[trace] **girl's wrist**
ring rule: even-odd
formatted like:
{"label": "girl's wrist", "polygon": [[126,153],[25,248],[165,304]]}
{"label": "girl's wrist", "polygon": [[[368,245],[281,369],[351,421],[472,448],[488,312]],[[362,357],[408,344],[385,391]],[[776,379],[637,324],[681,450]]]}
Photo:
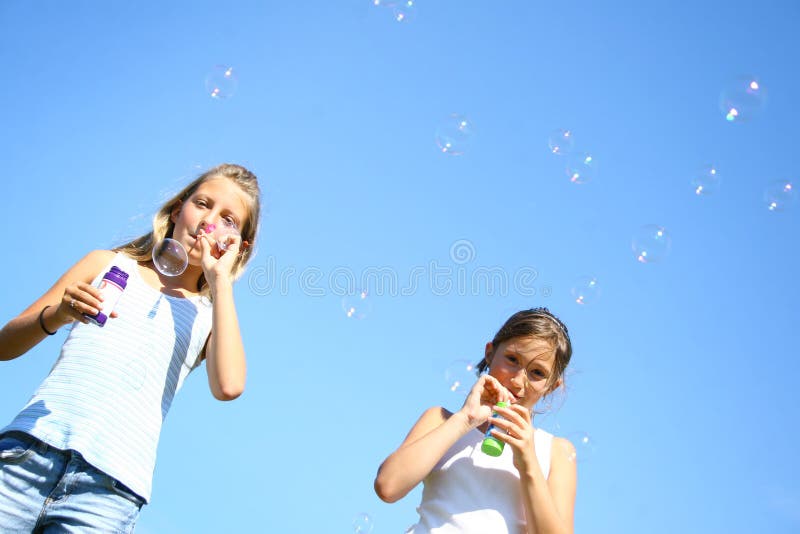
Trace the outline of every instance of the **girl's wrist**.
{"label": "girl's wrist", "polygon": [[535,469],[539,469],[538,463],[538,459],[536,458],[535,451],[531,453],[532,449],[531,450],[527,450],[521,453],[519,460],[519,464],[518,470],[521,477],[526,477],[535,478]]}
{"label": "girl's wrist", "polygon": [[458,416],[458,419],[467,431],[478,427],[482,422],[478,420],[478,418],[465,411],[462,407],[462,411],[461,409],[452,416],[454,417]]}
{"label": "girl's wrist", "polygon": [[46,334],[51,336],[56,334],[58,330],[58,327],[51,331],[45,323],[45,318],[44,320],[45,312],[52,306],[48,305],[41,310],[38,316],[38,320],[40,327]]}
{"label": "girl's wrist", "polygon": [[210,289],[213,296],[215,297],[221,293],[226,292],[232,292],[233,285],[233,281],[230,277],[224,276],[214,276],[212,280],[208,280]]}
{"label": "girl's wrist", "polygon": [[64,315],[61,308],[61,305],[56,305],[52,306],[49,306],[47,310],[43,313],[43,318],[48,328],[52,328],[59,329],[64,326],[68,325],[75,321],[74,317],[68,313]]}

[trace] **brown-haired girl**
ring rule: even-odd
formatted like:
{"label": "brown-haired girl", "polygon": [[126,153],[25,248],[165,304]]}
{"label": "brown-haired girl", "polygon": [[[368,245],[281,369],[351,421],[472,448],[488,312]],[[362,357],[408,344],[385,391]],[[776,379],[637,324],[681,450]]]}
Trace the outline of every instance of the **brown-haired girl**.
{"label": "brown-haired girl", "polygon": [[[231,286],[250,258],[258,227],[260,198],[256,176],[240,165],[224,164],[208,170],[162,206],[154,218],[152,231],[113,250],[95,250],[80,260],[27,309],[0,329],[0,360],[15,359],[66,324],[73,326],[49,375],[14,420],[0,431],[0,532],[64,531],[99,532],[132,532],[141,508],[150,498],[157,445],[163,421],[186,376],[205,360],[210,392],[219,400],[234,400],[244,390],[246,371],[245,355]],[[87,321],[101,309],[102,294],[95,286],[113,265],[128,274],[127,285],[103,328]],[[151,253],[164,237],[178,241],[188,253],[188,267],[176,276],[167,276],[154,267]],[[240,235],[228,235],[223,246],[210,235],[212,224],[238,228]]]}
{"label": "brown-haired girl", "polygon": [[[420,482],[424,484],[418,522],[407,530],[406,534],[436,533],[513,534],[533,534],[572,533],[576,487],[575,449],[570,442],[532,426],[532,411],[538,401],[562,386],[564,373],[571,357],[572,347],[566,326],[545,307],[518,312],[509,318],[485,348],[485,357],[478,365],[479,377],[459,411],[452,413],[441,407],[433,407],[424,412],[400,446],[380,466],[374,483],[376,493],[385,502],[394,502],[402,498]],[[494,426],[490,434],[506,444],[502,454],[496,458],[480,451],[489,424]],[[495,407],[499,401],[508,402],[508,407]]]}

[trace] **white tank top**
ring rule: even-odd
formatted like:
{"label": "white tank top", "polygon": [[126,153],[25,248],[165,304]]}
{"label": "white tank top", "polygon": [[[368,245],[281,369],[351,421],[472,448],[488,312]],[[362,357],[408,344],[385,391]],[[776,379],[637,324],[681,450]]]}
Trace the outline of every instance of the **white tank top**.
{"label": "white tank top", "polygon": [[[521,494],[519,473],[513,464],[513,452],[507,444],[500,457],[493,457],[481,452],[480,447],[485,434],[473,429],[453,445],[423,481],[424,486],[421,502],[418,508],[419,522],[406,530],[407,534],[525,534],[525,517]],[[534,434],[534,443],[538,462],[545,478],[549,476],[550,460],[553,436],[537,427]]]}
{"label": "white tank top", "polygon": [[120,481],[149,502],[157,446],[162,424],[174,397],[186,377],[199,363],[199,355],[211,330],[211,307],[209,301],[203,297],[181,298],[169,297],[150,286],[141,278],[134,260],[119,252],[95,280],[95,284],[113,264],[129,274],[127,285],[117,304],[118,318],[109,319],[104,327],[76,322],[61,349],[61,353],[52,370],[28,403],[12,422],[0,432],[15,430],[25,432],[59,449],[79,451],[89,463]]}

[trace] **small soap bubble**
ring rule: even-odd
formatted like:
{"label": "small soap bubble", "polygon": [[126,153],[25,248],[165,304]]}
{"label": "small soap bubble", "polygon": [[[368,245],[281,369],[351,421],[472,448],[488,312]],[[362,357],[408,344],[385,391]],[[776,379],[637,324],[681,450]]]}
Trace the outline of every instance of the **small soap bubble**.
{"label": "small soap bubble", "polygon": [[766,91],[760,82],[753,76],[739,76],[728,83],[721,92],[719,103],[720,109],[728,122],[745,122],[756,118],[764,109],[766,101]]}
{"label": "small soap bubble", "polygon": [[591,276],[580,276],[570,290],[574,301],[578,304],[583,306],[592,304],[600,297],[600,289],[596,278]]}
{"label": "small soap bubble", "polygon": [[359,290],[353,294],[344,296],[341,302],[343,310],[347,318],[356,319],[365,319],[372,310],[372,300],[367,290]]}
{"label": "small soap bubble", "polygon": [[155,268],[162,274],[166,276],[178,276],[184,272],[188,264],[188,255],[185,249],[181,243],[171,238],[165,238],[154,246],[152,250],[152,258]]}
{"label": "small soap bubble", "polygon": [[454,393],[463,394],[467,394],[477,380],[476,369],[476,365],[471,361],[464,359],[459,359],[450,363],[445,370],[445,380],[450,391]]}
{"label": "small soap bubble", "polygon": [[719,190],[721,182],[721,176],[716,166],[712,164],[706,164],[701,167],[693,174],[691,182],[692,187],[696,196],[705,196],[713,194]]}
{"label": "small soap bubble", "polygon": [[575,449],[574,453],[570,452],[568,459],[573,462],[578,463],[583,463],[589,461],[594,457],[596,450],[596,445],[594,439],[587,433],[583,431],[577,431],[568,434],[565,436],[573,445]]}
{"label": "small soap bubble", "polygon": [[211,234],[216,244],[217,249],[222,252],[226,251],[235,240],[240,237],[240,233],[236,224],[226,220],[222,220],[219,225],[210,224],[205,229],[206,233]]}
{"label": "small soap bubble", "polygon": [[597,172],[597,163],[594,157],[588,153],[576,153],[568,156],[566,170],[566,174],[571,183],[579,184],[583,184],[593,180]]}
{"label": "small soap bubble", "polygon": [[639,228],[632,240],[632,249],[637,260],[641,263],[652,263],[660,261],[669,255],[671,248],[671,238],[666,229],[661,226],[653,224],[649,224]]}
{"label": "small soap bubble", "polygon": [[212,98],[217,99],[222,99],[229,98],[234,95],[238,86],[238,78],[232,67],[223,65],[216,65],[206,77],[205,82],[206,93]]}
{"label": "small soap bubble", "polygon": [[775,181],[768,185],[764,192],[764,199],[766,206],[769,211],[785,211],[791,208],[796,203],[797,194],[795,186],[789,181]]}
{"label": "small soap bubble", "polygon": [[363,512],[356,514],[352,522],[353,530],[354,534],[369,534],[373,531],[374,522],[370,515]]}
{"label": "small soap bubble", "polygon": [[471,143],[474,136],[474,127],[471,121],[466,117],[456,113],[452,113],[445,118],[436,129],[435,136],[436,143],[442,153],[453,156],[461,155],[467,150]]}
{"label": "small soap bubble", "polygon": [[402,23],[410,22],[414,17],[416,13],[416,9],[414,0],[407,0],[399,2],[393,6],[393,12],[395,21]]}
{"label": "small soap bubble", "polygon": [[567,129],[556,129],[550,133],[548,140],[548,145],[551,153],[558,155],[567,155],[571,154],[574,148],[574,137],[572,131]]}

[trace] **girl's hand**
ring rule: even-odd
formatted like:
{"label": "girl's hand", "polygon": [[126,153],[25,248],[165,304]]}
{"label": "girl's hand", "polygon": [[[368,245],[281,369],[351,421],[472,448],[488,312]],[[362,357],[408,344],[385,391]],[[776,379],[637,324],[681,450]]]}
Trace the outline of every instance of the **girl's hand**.
{"label": "girl's hand", "polygon": [[466,416],[468,421],[472,428],[476,428],[486,422],[490,417],[496,403],[502,401],[510,402],[513,397],[511,393],[495,378],[489,375],[482,375],[474,385],[467,397],[460,411]]}
{"label": "girl's hand", "polygon": [[532,412],[527,408],[519,404],[512,404],[507,407],[494,407],[493,410],[502,417],[490,417],[488,421],[496,427],[492,431],[492,435],[512,447],[514,464],[518,471],[522,472],[537,462],[534,445],[534,428],[532,424]]}
{"label": "girl's hand", "polygon": [[226,250],[220,250],[213,235],[206,233],[204,229],[200,229],[197,235],[201,253],[201,262],[203,270],[209,285],[213,285],[219,276],[226,277],[230,277],[237,257],[238,257],[241,245],[241,236],[234,234],[230,234],[225,237],[227,246]]}
{"label": "girl's hand", "polygon": [[[64,293],[56,311],[56,315],[61,324],[66,324],[77,320],[83,323],[88,323],[89,321],[83,314],[96,315],[100,310],[102,306],[102,298],[100,290],[95,286],[82,282],[74,282],[65,288]],[[109,317],[114,318],[118,316],[113,310]]]}

